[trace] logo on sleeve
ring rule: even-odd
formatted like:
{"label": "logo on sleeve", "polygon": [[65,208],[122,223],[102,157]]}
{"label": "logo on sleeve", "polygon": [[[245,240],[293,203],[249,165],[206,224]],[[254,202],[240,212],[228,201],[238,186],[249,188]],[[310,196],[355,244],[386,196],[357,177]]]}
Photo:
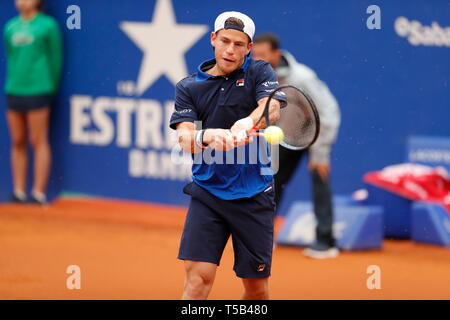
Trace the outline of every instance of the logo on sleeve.
{"label": "logo on sleeve", "polygon": [[243,79],[238,80],[236,82],[236,86],[241,87],[243,87],[245,84],[245,80]]}
{"label": "logo on sleeve", "polygon": [[260,85],[267,87],[271,87],[279,85],[279,82],[277,81],[267,81],[263,83]]}

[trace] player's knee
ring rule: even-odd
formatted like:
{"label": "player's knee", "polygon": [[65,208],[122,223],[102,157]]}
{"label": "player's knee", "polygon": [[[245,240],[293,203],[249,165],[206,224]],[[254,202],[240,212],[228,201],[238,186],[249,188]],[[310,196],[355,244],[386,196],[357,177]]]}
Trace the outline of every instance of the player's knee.
{"label": "player's knee", "polygon": [[213,275],[211,275],[207,273],[198,273],[190,277],[190,280],[197,286],[208,286],[212,285],[214,278],[213,280]]}
{"label": "player's knee", "polygon": [[19,135],[17,136],[12,138],[11,142],[11,146],[12,148],[17,150],[20,149],[25,149],[27,143],[25,135]]}
{"label": "player's knee", "polygon": [[248,279],[244,281],[245,289],[245,295],[244,295],[247,299],[254,300],[265,300],[269,298],[269,293],[267,280],[256,280],[252,280]]}
{"label": "player's knee", "polygon": [[197,275],[192,275],[187,278],[187,289],[192,297],[199,297],[203,296],[205,292],[209,291],[208,289],[212,286],[213,282],[213,277],[207,274],[195,274]]}
{"label": "player's knee", "polygon": [[268,290],[265,288],[252,288],[250,289],[246,289],[246,295],[248,299],[253,300],[267,300],[269,296]]}

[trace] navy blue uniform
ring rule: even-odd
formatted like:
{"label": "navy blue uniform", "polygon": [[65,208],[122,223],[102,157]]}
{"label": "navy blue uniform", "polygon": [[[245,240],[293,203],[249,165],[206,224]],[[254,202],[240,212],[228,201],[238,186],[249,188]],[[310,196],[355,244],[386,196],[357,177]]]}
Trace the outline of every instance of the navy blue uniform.
{"label": "navy blue uniform", "polygon": [[[254,143],[224,152],[206,149],[201,153],[194,155],[193,174],[193,182],[184,187],[184,192],[192,196],[180,246],[178,259],[210,262],[219,265],[223,250],[231,233],[235,257],[235,273],[242,278],[260,278],[269,276],[273,243],[273,223],[275,211],[274,192],[272,185],[273,181],[265,139],[255,139]],[[202,129],[213,128],[230,129],[235,122],[250,115],[258,105],[258,100],[268,96],[278,85],[277,76],[269,64],[246,57],[242,66],[231,74],[224,76],[211,76],[205,72],[215,65],[215,60],[206,61],[200,65],[196,73],[180,81],[176,86],[175,109],[170,122],[171,128],[176,129],[176,123],[201,121]],[[244,156],[245,160],[236,164],[240,150]],[[234,154],[234,162],[230,164],[226,161]],[[206,160],[206,153],[213,158],[213,162]]]}

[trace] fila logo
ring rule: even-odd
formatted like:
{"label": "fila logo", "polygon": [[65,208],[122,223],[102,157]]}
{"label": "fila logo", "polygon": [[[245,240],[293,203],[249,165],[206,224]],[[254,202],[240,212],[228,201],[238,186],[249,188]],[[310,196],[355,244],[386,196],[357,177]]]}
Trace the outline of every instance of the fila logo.
{"label": "fila logo", "polygon": [[238,80],[236,82],[236,86],[241,87],[243,87],[245,84],[245,80],[243,79]]}
{"label": "fila logo", "polygon": [[265,270],[266,265],[264,264],[260,264],[257,269],[258,272],[261,272]]}

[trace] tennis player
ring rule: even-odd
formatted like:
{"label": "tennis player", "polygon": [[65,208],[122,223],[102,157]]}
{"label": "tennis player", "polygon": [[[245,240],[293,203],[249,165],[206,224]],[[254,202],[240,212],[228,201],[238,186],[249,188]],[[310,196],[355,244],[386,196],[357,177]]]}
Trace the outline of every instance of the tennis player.
{"label": "tennis player", "polygon": [[[244,289],[243,299],[268,299],[268,279],[271,269],[275,207],[272,175],[262,174],[265,165],[258,156],[258,161],[228,164],[203,160],[192,165],[193,181],[182,190],[191,197],[179,250],[178,258],[184,260],[186,277],[182,299],[206,299],[212,287],[224,248],[231,234],[234,252],[234,270],[238,278],[242,278]],[[213,153],[217,156],[233,152],[238,148],[245,148],[249,151],[252,143],[258,142],[245,137],[242,133],[252,128],[263,112],[267,98],[278,85],[277,77],[270,64],[250,58],[255,27],[254,22],[247,15],[237,12],[224,12],[217,17],[210,39],[216,58],[200,64],[196,73],[180,81],[176,86],[175,109],[170,121],[170,127],[177,130],[180,145],[185,152],[192,153],[194,157]],[[280,102],[274,99],[269,108],[269,120],[275,122],[279,117]],[[259,128],[267,126],[264,121]]]}

